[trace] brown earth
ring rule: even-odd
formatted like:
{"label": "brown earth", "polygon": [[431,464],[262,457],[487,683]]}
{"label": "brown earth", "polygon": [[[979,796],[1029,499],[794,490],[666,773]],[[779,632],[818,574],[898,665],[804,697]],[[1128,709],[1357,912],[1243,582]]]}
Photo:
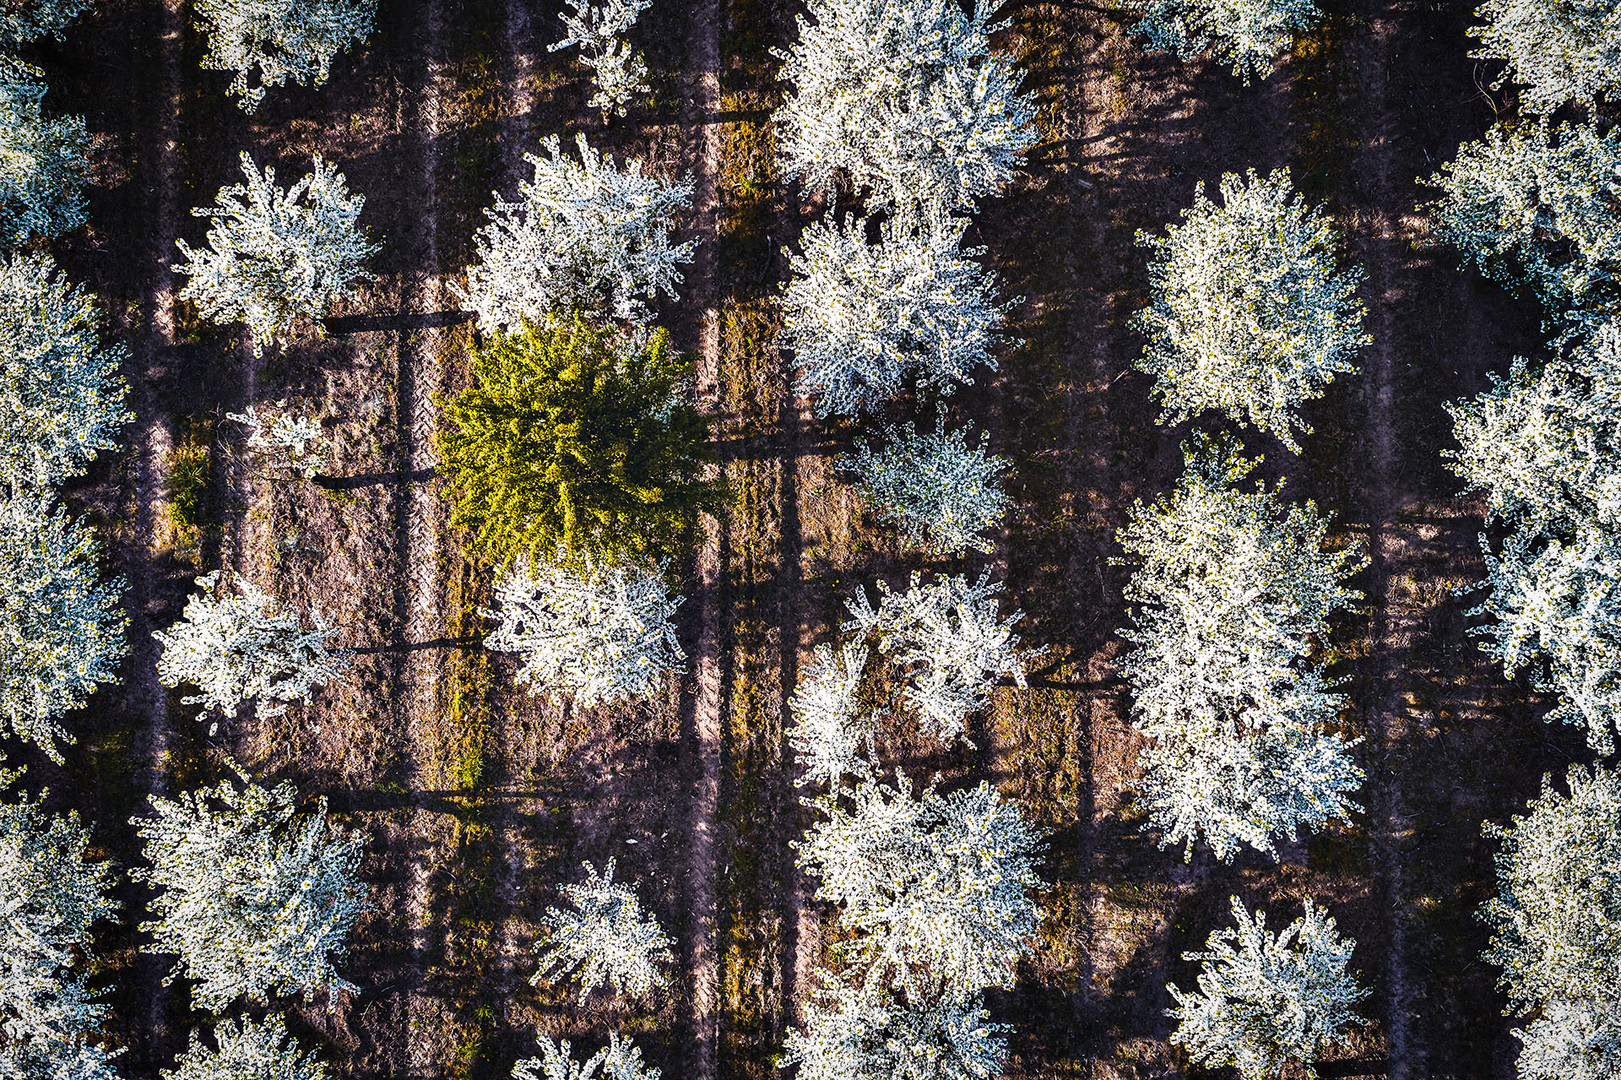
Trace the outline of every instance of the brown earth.
{"label": "brown earth", "polygon": [[[544,50],[558,36],[558,0],[384,0],[373,41],[339,60],[325,88],[281,87],[250,117],[223,97],[229,76],[199,69],[203,45],[177,5],[108,0],[41,53],[56,108],[84,113],[100,141],[89,231],[60,245],[70,271],[105,297],[114,329],[132,345],[130,442],[68,495],[106,538],[108,570],[129,578],[133,654],[123,680],[70,725],[81,735],[63,770],[31,759],[31,778],[92,821],[99,850],[126,869],[140,858],[128,821],[149,794],[213,781],[230,754],[264,777],[292,779],[366,836],[374,903],[343,972],[362,989],[335,1002],[292,1003],[295,1030],[347,1077],[505,1077],[539,1030],[594,1047],[619,1028],[669,1077],[766,1077],[836,925],[794,865],[788,843],[806,826],[784,738],[788,696],[810,647],[833,638],[849,590],[926,565],[866,516],[833,465],[860,430],[816,420],[793,393],[790,362],[773,347],[784,246],[818,210],[778,175],[768,117],[779,96],[771,53],[794,35],[789,0],[659,0],[640,31],[656,87],[625,119],[603,119],[574,57]],[[1457,587],[1480,576],[1479,510],[1440,464],[1451,428],[1441,407],[1536,345],[1536,315],[1426,243],[1417,182],[1493,119],[1465,33],[1474,2],[1327,0],[1327,18],[1269,80],[1246,87],[1225,71],[1142,51],[1123,16],[1088,3],[1013,4],[1005,45],[1023,59],[1044,108],[1027,177],[983,208],[969,234],[1016,296],[1019,347],[943,407],[984,427],[1015,462],[1017,508],[994,564],[1025,614],[1024,640],[1053,649],[1027,690],[1002,689],[970,752],[893,738],[885,759],[948,784],[989,776],[1050,832],[1045,927],[1015,991],[992,995],[992,1011],[1014,1024],[1012,1075],[1146,1078],[1188,1071],[1168,1041],[1166,982],[1193,979],[1180,955],[1224,921],[1231,893],[1286,916],[1309,891],[1357,941],[1369,1023],[1323,1075],[1510,1076],[1514,1049],[1473,912],[1491,887],[1490,849],[1479,829],[1521,805],[1545,771],[1585,757],[1578,741],[1536,719],[1542,703],[1499,677],[1469,640]],[[1127,320],[1146,295],[1145,256],[1132,237],[1171,221],[1201,179],[1284,166],[1340,223],[1349,258],[1364,266],[1374,348],[1314,409],[1303,455],[1250,435],[1268,473],[1336,514],[1339,537],[1367,545],[1366,602],[1329,643],[1356,707],[1345,719],[1369,776],[1357,824],[1287,846],[1283,864],[1158,850],[1130,805],[1136,743],[1115,666],[1125,570],[1108,562],[1130,503],[1169,486],[1187,428],[1159,428]],[[680,230],[704,245],[665,321],[696,356],[734,506],[694,531],[680,618],[691,674],[650,704],[578,711],[516,689],[510,660],[480,650],[491,574],[463,558],[433,472],[434,395],[463,385],[471,328],[446,316],[492,189],[511,195],[540,136],[575,133],[698,184],[697,208]],[[183,212],[234,180],[241,149],[290,180],[320,151],[365,195],[377,275],[331,325],[251,368],[240,335],[199,322],[164,271],[175,238],[205,231]],[[207,728],[152,678],[150,631],[174,621],[194,575],[225,564],[334,621],[357,662],[305,715]],[[611,857],[681,944],[674,986],[646,1008],[529,986],[536,921],[563,881]],[[198,1022],[182,986],[162,988],[167,961],[138,953],[140,890],[125,886],[126,919],[101,935],[126,1074],[154,1078]],[[337,452],[331,481],[319,485],[267,477],[224,412],[285,397],[322,416]],[[200,476],[202,515],[180,522],[174,507]]]}

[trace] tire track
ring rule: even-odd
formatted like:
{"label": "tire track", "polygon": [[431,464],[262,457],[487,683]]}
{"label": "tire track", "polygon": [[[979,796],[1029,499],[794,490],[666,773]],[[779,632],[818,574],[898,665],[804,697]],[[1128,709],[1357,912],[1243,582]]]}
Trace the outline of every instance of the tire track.
{"label": "tire track", "polygon": [[[396,506],[401,588],[395,603],[401,643],[432,640],[444,623],[441,554],[445,510],[436,485],[409,480],[433,468],[437,416],[432,396],[444,383],[439,351],[444,330],[399,331],[397,420],[402,493]],[[403,653],[397,674],[408,753],[411,800],[406,829],[408,873],[406,922],[412,969],[402,986],[405,1046],[395,1075],[424,1078],[438,1073],[434,1038],[441,1016],[425,994],[426,960],[430,946],[431,874],[439,825],[427,802],[431,763],[424,751],[439,714],[439,684],[445,660],[440,649],[412,649]],[[411,246],[417,264],[402,283],[400,305],[405,312],[437,311],[445,297],[438,269],[438,146],[443,65],[440,55],[441,12],[438,0],[423,0],[412,40],[421,63],[421,86],[407,91],[402,127],[415,167],[421,212]]]}
{"label": "tire track", "polygon": [[[695,654],[691,752],[695,755],[690,847],[687,861],[689,974],[691,979],[692,1045],[686,1076],[691,1080],[712,1080],[716,1073],[718,998],[716,945],[715,822],[719,802],[722,692],[720,629],[722,617],[722,522],[711,515],[702,515],[702,543],[696,559],[698,640]],[[695,381],[700,400],[717,400],[719,373],[719,323],[716,245],[718,238],[718,178],[723,151],[720,127],[720,0],[696,0],[691,9],[693,39],[687,99],[696,115],[700,139],[694,167],[694,205],[698,240],[688,301],[700,311]]]}

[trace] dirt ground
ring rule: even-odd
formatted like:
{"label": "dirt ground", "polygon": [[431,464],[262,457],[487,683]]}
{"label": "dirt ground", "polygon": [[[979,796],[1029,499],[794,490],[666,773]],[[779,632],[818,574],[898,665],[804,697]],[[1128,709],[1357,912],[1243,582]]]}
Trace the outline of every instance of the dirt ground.
{"label": "dirt ground", "polygon": [[[105,298],[114,328],[132,347],[130,441],[67,496],[107,541],[107,568],[128,578],[132,653],[123,681],[68,724],[80,737],[64,768],[31,759],[31,780],[91,820],[99,852],[125,870],[139,859],[130,819],[150,794],[214,781],[230,756],[264,778],[292,780],[366,837],[374,904],[342,969],[357,995],[293,1005],[293,1028],[346,1078],[503,1078],[541,1030],[594,1047],[614,1028],[632,1036],[669,1080],[767,1077],[834,929],[787,847],[806,825],[783,735],[787,697],[813,645],[833,639],[849,591],[923,567],[1004,575],[1027,642],[1052,650],[1028,689],[1002,688],[971,749],[942,750],[898,735],[884,759],[947,785],[991,778],[1049,832],[1045,923],[1015,991],[991,994],[992,1012],[1013,1024],[1011,1076],[1160,1077],[1190,1072],[1168,1039],[1166,983],[1194,978],[1180,955],[1225,921],[1232,893],[1287,919],[1308,892],[1357,940],[1368,1022],[1323,1076],[1507,1078],[1515,1051],[1474,912],[1491,887],[1490,849],[1479,828],[1518,809],[1547,771],[1585,757],[1579,739],[1540,723],[1542,701],[1494,672],[1469,639],[1458,587],[1480,577],[1480,508],[1441,466],[1451,427],[1441,407],[1537,345],[1537,315],[1427,243],[1419,183],[1505,106],[1468,50],[1472,2],[1326,0],[1326,18],[1270,79],[1246,87],[1224,70],[1143,52],[1124,15],[1086,2],[1011,3],[1002,44],[1021,58],[1043,109],[1027,176],[983,207],[969,233],[1013,296],[1018,344],[942,408],[985,429],[1015,464],[1016,509],[994,558],[923,562],[865,515],[832,464],[863,429],[816,420],[793,394],[790,362],[774,348],[785,246],[820,209],[778,175],[768,113],[781,98],[771,51],[793,40],[789,0],[656,0],[639,31],[656,87],[626,118],[604,121],[574,55],[546,52],[559,32],[559,0],[383,0],[374,38],[338,61],[326,87],[275,89],[252,117],[228,101],[179,0],[106,0],[40,52],[55,109],[83,113],[99,143],[89,230],[59,245],[66,266]],[[1316,499],[1371,555],[1364,602],[1328,643],[1355,707],[1343,718],[1369,777],[1356,824],[1286,846],[1282,863],[1158,850],[1131,806],[1136,741],[1116,667],[1125,570],[1109,562],[1129,506],[1170,486],[1187,429],[1158,427],[1128,320],[1147,295],[1139,229],[1158,230],[1223,171],[1283,167],[1336,217],[1349,259],[1365,267],[1372,348],[1309,414],[1315,429],[1298,456],[1269,438],[1245,437],[1296,497]],[[433,468],[434,397],[462,386],[471,334],[452,297],[492,190],[511,196],[540,137],[576,133],[698,186],[695,214],[678,227],[705,251],[661,319],[696,356],[734,506],[692,536],[680,630],[693,675],[640,705],[578,711],[515,688],[511,661],[479,649],[491,574],[463,559]],[[205,324],[175,296],[173,239],[206,231],[188,212],[234,180],[243,149],[290,181],[320,152],[364,195],[377,275],[328,325],[256,363],[240,334]],[[194,575],[225,565],[336,623],[355,667],[302,715],[210,727],[155,682],[150,631],[176,619]],[[530,984],[537,918],[582,862],[612,859],[681,944],[673,988],[649,1008],[590,1002]],[[155,1078],[200,1020],[163,959],[139,953],[141,890],[124,885],[125,919],[100,935],[126,1076]],[[285,398],[322,417],[337,457],[323,484],[267,478],[224,413]],[[933,403],[900,402],[893,415],[932,418]]]}

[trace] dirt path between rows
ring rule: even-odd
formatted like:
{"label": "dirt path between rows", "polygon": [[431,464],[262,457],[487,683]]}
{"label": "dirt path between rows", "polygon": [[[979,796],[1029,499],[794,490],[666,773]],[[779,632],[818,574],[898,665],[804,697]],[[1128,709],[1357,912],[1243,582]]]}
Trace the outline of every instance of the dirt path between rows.
{"label": "dirt path between rows", "polygon": [[[694,787],[691,811],[691,839],[686,870],[689,906],[687,919],[693,1039],[686,1080],[711,1080],[715,1077],[718,1003],[716,942],[715,831],[720,784],[722,686],[720,644],[722,589],[721,520],[704,514],[701,521],[701,545],[696,558],[697,649],[692,659],[694,684],[691,727]],[[719,360],[718,223],[719,196],[717,183],[723,152],[720,126],[720,6],[718,0],[697,0],[691,11],[693,33],[688,102],[701,128],[694,169],[694,203],[697,243],[688,302],[700,312],[695,380],[700,401],[715,401],[718,395]]]}
{"label": "dirt path between rows", "polygon": [[[149,796],[166,792],[170,744],[167,692],[158,679],[156,665],[161,650],[151,634],[158,628],[152,619],[158,576],[155,558],[165,545],[162,530],[173,438],[156,390],[165,362],[161,352],[175,340],[174,285],[170,258],[178,226],[178,168],[180,96],[179,50],[183,29],[182,0],[164,0],[161,10],[158,47],[159,109],[154,118],[153,139],[146,152],[153,199],[152,233],[147,237],[153,260],[134,351],[136,365],[130,399],[135,418],[133,566],[128,569],[127,607],[129,616],[130,670],[126,692],[139,717],[138,753],[144,775],[142,786]],[[144,1048],[156,1054],[164,1048],[168,991],[162,981],[169,965],[161,962],[142,965],[149,1037]]]}
{"label": "dirt path between rows", "polygon": [[1402,839],[1409,834],[1404,815],[1399,771],[1387,763],[1405,728],[1401,675],[1419,618],[1399,567],[1410,558],[1396,517],[1404,504],[1393,406],[1396,390],[1394,306],[1403,303],[1393,252],[1400,241],[1387,207],[1398,205],[1391,160],[1394,125],[1387,103],[1388,67],[1396,33],[1390,18],[1373,16],[1360,38],[1356,56],[1361,137],[1354,173],[1370,191],[1372,207],[1356,225],[1367,274],[1368,330],[1374,342],[1361,354],[1367,406],[1366,442],[1371,452],[1363,500],[1368,522],[1369,596],[1373,608],[1369,629],[1372,655],[1367,659],[1378,695],[1361,703],[1366,711],[1368,775],[1365,788],[1369,840],[1387,928],[1383,989],[1390,1080],[1423,1075],[1421,1049],[1413,1044],[1409,990]]}
{"label": "dirt path between rows", "polygon": [[[424,980],[432,917],[431,878],[438,822],[428,803],[432,763],[423,759],[439,714],[439,684],[444,664],[443,650],[427,647],[404,652],[398,675],[411,763],[413,796],[408,832],[415,845],[409,855],[406,923],[413,968],[403,990],[405,1066],[397,1076],[431,1077],[439,1065],[438,1039],[428,1036],[441,1019],[426,996]],[[443,308],[444,290],[438,271],[438,145],[442,63],[440,58],[441,12],[437,0],[424,0],[413,39],[423,61],[421,90],[409,95],[403,127],[409,152],[415,157],[422,212],[410,242],[417,264],[402,284],[401,311],[433,312]],[[437,639],[442,628],[441,548],[445,512],[436,484],[409,481],[400,485],[401,497],[396,509],[401,578],[397,624],[403,643]],[[444,379],[438,348],[443,330],[399,331],[397,417],[400,429],[399,462],[403,474],[422,476],[434,467],[437,417],[433,399]]]}

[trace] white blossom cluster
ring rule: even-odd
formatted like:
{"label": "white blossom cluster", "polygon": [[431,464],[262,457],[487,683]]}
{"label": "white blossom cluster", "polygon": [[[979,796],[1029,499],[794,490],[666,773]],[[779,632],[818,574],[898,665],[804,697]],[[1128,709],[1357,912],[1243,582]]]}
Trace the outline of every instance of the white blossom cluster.
{"label": "white blossom cluster", "polygon": [[56,741],[73,742],[57,721],[61,715],[84,705],[97,684],[113,682],[124,651],[123,631],[127,623],[120,601],[122,582],[96,580],[97,546],[91,532],[35,496],[0,497],[0,730],[38,744],[55,762],[63,760]]}
{"label": "white blossom cluster", "polygon": [[1516,1035],[1525,1046],[1518,1063],[1520,1080],[1568,1080],[1573,1077],[1612,1078],[1621,1040],[1621,830],[1621,776],[1606,769],[1573,766],[1567,775],[1568,795],[1558,792],[1545,776],[1542,794],[1507,828],[1487,827],[1503,844],[1496,857],[1498,892],[1481,910],[1493,933],[1484,959],[1504,969],[1500,981],[1513,1011],[1537,1017]]}
{"label": "white blossom cluster", "polygon": [[1471,57],[1505,61],[1508,67],[1493,86],[1521,85],[1520,105],[1537,114],[1550,114],[1569,101],[1592,106],[1606,99],[1621,83],[1621,24],[1612,5],[1600,2],[1552,2],[1548,0],[1485,0],[1475,13],[1484,23],[1470,30],[1483,44]]}
{"label": "white blossom cluster", "polygon": [[1234,1067],[1244,1080],[1271,1080],[1286,1063],[1298,1062],[1310,1069],[1325,1049],[1343,1040],[1349,1027],[1360,1022],[1352,1008],[1367,995],[1347,968],[1356,943],[1337,934],[1335,922],[1307,899],[1303,916],[1275,935],[1267,931],[1264,911],[1251,915],[1236,895],[1230,901],[1236,925],[1212,932],[1205,953],[1184,953],[1185,960],[1203,962],[1195,992],[1168,987],[1178,1005],[1167,1014],[1180,1022],[1170,1041],[1186,1046],[1193,1061],[1204,1068]]}
{"label": "white blossom cluster", "polygon": [[454,289],[488,334],[571,308],[641,321],[648,316],[647,302],[661,292],[672,297],[681,277],[676,265],[691,260],[695,242],[670,244],[670,219],[690,204],[692,181],[672,182],[644,173],[642,161],[627,161],[623,169],[590,147],[583,134],[577,136],[578,163],[564,153],[556,135],[541,144],[549,156],[525,155],[534,170],[534,181],[520,183],[518,202],[497,202],[484,212],[490,221],[476,235],[478,262],[469,268],[467,290]]}
{"label": "white blossom cluster", "polygon": [[281,1016],[270,1015],[261,1023],[247,1017],[223,1021],[214,1030],[214,1048],[207,1047],[193,1030],[188,1048],[177,1060],[175,1068],[162,1070],[163,1080],[326,1080],[329,1074],[326,1066],[314,1053],[301,1047],[288,1033]]}
{"label": "white blossom cluster", "polygon": [[128,352],[121,344],[102,345],[99,334],[101,318],[93,297],[67,281],[48,254],[18,255],[0,265],[0,433],[0,483],[14,492],[48,487],[82,473],[97,451],[114,448],[119,428],[132,417],[123,406],[127,388],[119,369]]}
{"label": "white blossom cluster", "polygon": [[940,576],[926,583],[914,572],[907,592],[897,594],[882,579],[876,584],[880,602],[873,606],[862,588],[846,604],[853,618],[842,627],[863,638],[875,634],[879,648],[903,671],[903,700],[917,713],[925,729],[946,742],[965,734],[967,717],[989,706],[989,689],[997,677],[1007,677],[1024,687],[1024,659],[1031,654],[1021,652],[1013,628],[1023,617],[1021,610],[999,619],[997,597],[1003,586],[989,582],[986,572],[973,585],[963,576]]}
{"label": "white blossom cluster", "polygon": [[566,37],[548,47],[553,52],[579,45],[584,61],[592,70],[597,90],[588,104],[623,117],[629,102],[635,95],[649,91],[648,72],[643,56],[621,39],[653,0],[566,0],[573,10],[562,14]]}
{"label": "white blossom cluster", "polygon": [[272,994],[354,989],[337,975],[333,962],[345,954],[344,938],[364,908],[366,891],[357,876],[364,847],[358,834],[345,835],[328,826],[325,799],[309,814],[296,812],[296,791],[289,782],[267,790],[240,774],[242,788],[227,779],[216,786],[184,793],[175,801],[152,795],[153,817],[131,819],[142,839],[150,866],[131,870],[131,876],[160,890],[149,905],[155,919],[140,925],[156,939],[144,951],[179,955],[170,977],[190,977],[194,1006],[218,1012],[242,996],[262,1003]]}
{"label": "white blossom cluster", "polygon": [[46,37],[60,39],[67,24],[90,7],[91,0],[10,0],[0,4],[0,45],[8,49]]}
{"label": "white blossom cluster", "polygon": [[316,154],[312,172],[285,192],[276,185],[274,169],[260,171],[245,151],[240,158],[246,183],[222,188],[213,207],[193,208],[193,216],[211,219],[207,248],[193,249],[182,238],[176,244],[188,262],[174,269],[190,278],[179,295],[196,302],[205,317],[222,323],[246,322],[256,354],[270,343],[285,344],[298,317],[324,317],[333,302],[349,293],[354,284],[368,277],[361,264],[378,249],[355,224],[366,200],[349,192],[343,175]]}
{"label": "white blossom cluster", "polygon": [[1333,612],[1348,609],[1359,594],[1344,584],[1362,565],[1355,545],[1333,553],[1322,549],[1329,523],[1311,503],[1286,507],[1264,485],[1250,493],[1236,487],[1260,462],[1243,458],[1235,441],[1202,437],[1184,446],[1185,471],[1173,492],[1148,506],[1137,503],[1119,539],[1135,569],[1125,596],[1138,606],[1122,636],[1138,647],[1120,665],[1133,692],[1135,724],[1150,741],[1144,752],[1141,798],[1151,826],[1162,830],[1161,847],[1183,843],[1188,857],[1201,835],[1219,858],[1230,861],[1241,843],[1276,856],[1274,837],[1348,818],[1362,774],[1349,756],[1351,744],[1329,729],[1344,704],[1312,656]]}
{"label": "white blossom cluster", "polygon": [[877,407],[900,391],[907,378],[949,394],[958,382],[972,384],[972,370],[982,365],[996,368],[993,353],[1009,305],[997,303],[995,277],[976,260],[985,250],[959,247],[968,221],[933,211],[887,219],[879,225],[880,243],[869,244],[863,219],[824,219],[810,225],[801,236],[802,255],[790,255],[791,276],[783,292],[783,343],[792,349],[803,372],[799,389],[812,397],[820,414],[857,413]]}
{"label": "white blossom cluster", "polygon": [[797,1064],[800,1080],[879,1080],[986,1080],[999,1074],[1006,1049],[1006,1025],[992,1022],[977,994],[961,998],[946,995],[914,1005],[906,994],[845,983],[824,973],[826,983],[818,999],[805,1005],[805,1029],[788,1032],[782,1065]]}
{"label": "white blossom cluster", "polygon": [[258,717],[284,715],[290,703],[308,701],[312,691],[346,672],[349,657],[328,647],[329,629],[317,611],[311,615],[315,626],[306,630],[296,612],[278,610],[275,600],[246,579],[216,572],[199,577],[180,619],[168,632],[153,632],[163,649],[158,662],[158,677],[165,686],[196,685],[202,693],[181,699],[186,704],[201,704],[205,710],[232,717],[243,702],[254,701]]}
{"label": "white blossom cluster", "polygon": [[1589,744],[1600,753],[1613,753],[1616,710],[1621,703],[1621,602],[1614,594],[1621,581],[1621,373],[1621,325],[1607,324],[1572,354],[1532,370],[1522,357],[1485,393],[1449,406],[1460,448],[1448,454],[1450,467],[1487,498],[1489,516],[1513,528],[1495,556],[1486,541],[1486,598],[1468,614],[1492,616],[1492,621],[1473,630],[1509,676],[1527,669],[1535,687],[1559,694],[1558,703],[1546,719],[1585,727]]}
{"label": "white blossom cluster", "polygon": [[[273,458],[283,458],[291,471],[308,479],[328,468],[326,439],[319,419],[282,411],[262,416],[255,405],[250,405],[245,413],[227,413],[227,419],[246,425],[251,431],[246,445]],[[276,402],[277,410],[285,410],[287,403],[285,399]]]}
{"label": "white blossom cluster", "polygon": [[1012,502],[1002,484],[1012,465],[1008,458],[987,453],[985,436],[971,448],[966,429],[947,433],[942,420],[934,433],[919,434],[912,423],[885,430],[885,448],[876,451],[864,440],[853,454],[841,459],[838,465],[858,473],[865,498],[881,515],[899,525],[908,541],[935,555],[957,553],[973,549],[988,553],[995,547],[986,534],[997,529]]}
{"label": "white blossom cluster", "polygon": [[582,1005],[596,987],[607,985],[614,993],[641,1000],[669,982],[661,966],[674,963],[671,944],[652,913],[644,911],[632,888],[613,881],[615,862],[612,858],[600,875],[589,861],[583,864],[586,874],[584,882],[564,885],[561,890],[573,908],[548,907],[541,921],[543,932],[537,948],[540,966],[531,984],[572,975],[579,984]]}
{"label": "white blossom cluster", "polygon": [[1017,962],[1038,926],[1042,914],[1027,892],[1042,885],[1035,871],[1041,836],[989,784],[941,795],[930,786],[916,799],[904,774],[897,772],[894,785],[869,777],[846,792],[835,791],[809,801],[823,815],[796,844],[799,865],[820,882],[816,897],[843,905],[841,921],[860,933],[844,947],[869,989],[889,985],[923,1000],[945,991],[961,1001],[988,986],[1012,987]]}
{"label": "white blossom cluster", "polygon": [[539,1040],[541,1056],[517,1062],[512,1072],[513,1080],[599,1080],[639,1080],[659,1080],[660,1070],[641,1061],[640,1049],[628,1040],[622,1040],[617,1032],[611,1032],[609,1045],[582,1063],[570,1057],[571,1043],[567,1040],[556,1042],[543,1036]]}
{"label": "white blossom cluster", "polygon": [[484,641],[492,651],[518,653],[523,661],[516,679],[538,691],[570,694],[580,708],[653,693],[668,673],[680,670],[685,659],[675,635],[672,615],[684,598],[670,595],[662,568],[588,563],[578,566],[559,561],[519,561],[496,582],[497,610],[480,612],[499,623]]}
{"label": "white blossom cluster", "polygon": [[[47,815],[39,802],[26,800],[0,804],[0,978],[0,1076],[22,1080],[116,1080],[112,1061],[119,1052],[106,1046],[99,1034],[108,1007],[87,986],[84,960],[90,955],[92,923],[111,916],[117,906],[109,895],[113,883],[108,864],[86,861],[89,833],[74,814]],[[0,773],[0,784],[15,777]]]}
{"label": "white blossom cluster", "polygon": [[873,713],[862,710],[857,696],[869,652],[866,642],[847,641],[837,649],[825,644],[818,646],[789,703],[794,724],[787,731],[796,759],[805,770],[795,784],[825,784],[837,790],[845,776],[865,776],[870,769],[861,756],[863,749],[871,751],[876,725]]}
{"label": "white blossom cluster", "polygon": [[1327,216],[1294,192],[1286,170],[1261,179],[1252,171],[1244,176],[1225,174],[1220,183],[1221,206],[1208,199],[1201,181],[1180,225],[1171,225],[1163,237],[1139,233],[1138,242],[1155,251],[1149,267],[1151,300],[1135,321],[1148,340],[1136,367],[1156,377],[1154,392],[1164,404],[1163,422],[1175,423],[1210,408],[1274,434],[1293,450],[1299,448],[1291,430],[1311,431],[1295,410],[1301,403],[1321,396],[1337,374],[1356,371],[1351,359],[1372,339],[1361,329],[1365,309],[1354,293],[1366,274],[1359,268],[1338,270],[1335,255],[1338,238]]}
{"label": "white blossom cluster", "polygon": [[1143,19],[1133,28],[1155,48],[1173,52],[1184,60],[1205,56],[1230,65],[1247,86],[1252,78],[1265,78],[1274,72],[1277,57],[1288,50],[1295,35],[1309,30],[1321,20],[1321,11],[1312,0],[1137,0]]}
{"label": "white blossom cluster", "polygon": [[1553,323],[1564,322],[1567,331],[1592,330],[1613,312],[1621,295],[1616,282],[1621,252],[1621,141],[1587,124],[1563,124],[1555,128],[1546,123],[1525,127],[1494,126],[1482,140],[1462,144],[1455,158],[1427,181],[1443,193],[1431,206],[1437,240],[1454,245],[1483,272],[1511,286],[1523,285],[1542,300]]}
{"label": "white blossom cluster", "polygon": [[227,93],[240,96],[243,111],[254,113],[269,88],[291,82],[318,87],[328,79],[331,62],[343,50],[366,39],[373,30],[377,0],[195,0],[196,15],[208,39],[208,52],[202,64],[206,69],[236,72]]}
{"label": "white blossom cluster", "polygon": [[15,247],[33,238],[49,238],[84,224],[87,202],[84,194],[90,142],[82,117],[47,118],[41,110],[45,89],[41,70],[0,52],[0,243]]}
{"label": "white blossom cluster", "polygon": [[782,58],[781,79],[793,86],[775,117],[786,171],[816,189],[831,189],[842,171],[877,204],[964,209],[1005,186],[1034,140],[1035,100],[1020,90],[1021,78],[1010,58],[990,51],[989,36],[1004,24],[993,22],[995,3],[978,4],[970,17],[958,0],[809,0],[807,16],[798,16],[798,42]]}

